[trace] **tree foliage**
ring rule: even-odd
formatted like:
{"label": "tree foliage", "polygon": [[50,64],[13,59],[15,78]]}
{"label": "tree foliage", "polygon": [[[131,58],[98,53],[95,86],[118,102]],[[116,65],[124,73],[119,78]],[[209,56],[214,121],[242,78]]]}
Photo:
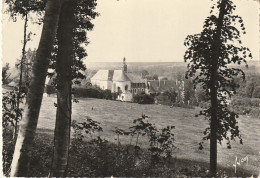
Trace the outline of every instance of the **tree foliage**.
{"label": "tree foliage", "polygon": [[4,67],[2,67],[2,84],[5,85],[9,83],[10,82],[9,78],[11,74],[9,72],[10,68],[9,63],[6,63]]}
{"label": "tree foliage", "polygon": [[[188,66],[188,70],[186,73],[186,78],[190,77],[194,77],[193,83],[196,85],[201,84],[205,92],[206,96],[210,97],[212,85],[217,89],[217,139],[220,144],[222,143],[223,139],[226,139],[228,148],[231,148],[230,141],[237,137],[239,138],[242,144],[242,139],[238,128],[236,119],[239,116],[234,112],[229,110],[227,106],[227,99],[231,97],[236,91],[237,86],[234,77],[238,76],[239,77],[245,78],[245,74],[240,68],[230,67],[230,64],[236,64],[240,65],[243,61],[247,66],[246,59],[248,58],[252,58],[252,54],[248,48],[243,46],[240,39],[241,33],[246,34],[243,21],[241,17],[237,15],[232,15],[236,7],[231,0],[226,0],[224,6],[223,26],[220,30],[220,38],[216,39],[219,17],[217,16],[220,11],[222,1],[217,1],[211,8],[210,16],[205,20],[202,32],[194,35],[188,35],[183,44],[188,48],[184,56],[185,62],[189,61]],[[198,114],[204,116],[211,122],[211,115],[213,107],[211,106]],[[210,139],[210,126],[204,132],[203,140],[207,140]],[[213,75],[212,70],[216,70],[216,80],[212,81]],[[215,59],[217,47],[219,52],[217,59]],[[215,44],[217,39],[219,43],[218,47]],[[214,62],[218,63],[214,67]]]}
{"label": "tree foliage", "polygon": [[[85,64],[83,64],[83,59],[88,56],[87,55],[86,48],[85,48],[89,43],[89,41],[87,37],[87,31],[91,31],[95,25],[90,21],[96,18],[99,14],[100,13],[95,12],[96,7],[97,3],[96,0],[78,0],[72,4],[74,4],[73,10],[74,12],[74,18],[75,18],[73,26],[73,51],[74,57],[73,55],[72,74],[72,79],[76,85],[80,81],[76,79],[81,79],[85,78],[84,72],[86,68]],[[47,74],[51,77],[54,75],[56,67],[56,60],[58,48],[58,43],[57,38],[55,41],[54,50],[52,54],[51,62],[49,66],[50,69],[53,69]]]}
{"label": "tree foliage", "polygon": [[7,6],[6,12],[10,15],[10,17],[13,21],[17,21],[17,17],[25,18],[27,15],[32,14],[37,17],[35,18],[29,16],[29,19],[33,22],[38,23],[36,24],[41,24],[43,20],[44,11],[47,0],[41,0],[43,1],[35,0],[25,0],[21,1],[13,0],[5,0],[5,3]]}
{"label": "tree foliage", "polygon": [[[74,14],[75,20],[73,34],[74,39],[73,40],[73,50],[74,54],[72,72],[72,79],[81,79],[85,78],[84,71],[86,70],[86,66],[84,65],[82,60],[88,55],[85,48],[89,43],[87,36],[87,31],[91,31],[95,25],[91,21],[100,14],[94,11],[97,4],[97,0],[76,0],[74,3]],[[7,8],[6,12],[10,15],[10,18],[14,21],[16,21],[18,17],[25,18],[28,14],[28,18],[32,22],[41,25],[43,22],[43,17],[47,0],[40,1],[36,0],[17,1],[15,0],[5,0],[6,5],[7,3]],[[50,62],[49,68],[53,70],[49,71],[48,74],[51,78],[53,76],[56,66],[56,59],[58,47],[58,42],[59,41],[55,40],[54,49],[52,53],[51,64]],[[73,82],[77,83],[80,81],[76,80]]]}

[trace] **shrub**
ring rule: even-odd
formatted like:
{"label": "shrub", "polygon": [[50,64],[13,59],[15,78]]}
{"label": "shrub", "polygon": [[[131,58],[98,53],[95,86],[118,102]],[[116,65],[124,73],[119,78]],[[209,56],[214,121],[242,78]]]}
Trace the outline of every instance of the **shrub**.
{"label": "shrub", "polygon": [[210,104],[209,100],[208,102],[199,102],[199,107],[204,108],[209,108]]}
{"label": "shrub", "polygon": [[256,118],[260,118],[260,108],[253,108],[250,113],[250,115]]}
{"label": "shrub", "polygon": [[142,93],[142,94],[135,95],[133,98],[133,102],[140,104],[154,104],[154,98],[153,96]]}
{"label": "shrub", "polygon": [[112,100],[113,98],[113,96],[110,90],[106,89],[107,90],[103,90],[99,88],[95,87],[90,87],[86,88],[74,88],[73,91],[74,96],[79,97],[84,97],[95,98],[104,99],[108,99]]}
{"label": "shrub", "polygon": [[10,172],[11,161],[12,161],[14,149],[15,147],[15,143],[13,135],[14,135],[13,129],[10,127],[6,127],[4,128],[3,129],[3,141],[2,154],[3,174],[6,176],[8,176]]}
{"label": "shrub", "polygon": [[242,115],[247,114],[251,115],[255,117],[259,116],[259,112],[260,100],[259,98],[255,98],[241,97],[237,97],[237,96],[232,99],[230,107],[237,113]]}
{"label": "shrub", "polygon": [[57,92],[56,88],[54,87],[56,86],[48,85],[46,87],[46,92],[48,95],[52,94],[56,94]]}
{"label": "shrub", "polygon": [[[107,177],[113,176],[118,177],[122,176],[127,177],[141,177],[139,176],[149,177],[153,176],[160,177],[189,177],[193,176],[200,177],[204,177],[209,176],[205,163],[197,164],[199,163],[189,160],[171,159],[172,164],[168,168],[163,164],[151,164],[151,155],[150,151],[141,147],[137,158],[135,154],[135,147],[127,145],[117,145],[97,136],[89,140],[82,140],[75,138],[77,137],[72,138],[69,153],[69,161],[67,173],[67,177]],[[38,177],[46,177],[48,176],[51,164],[53,143],[53,135],[41,132],[36,134],[33,145],[32,155],[29,173],[29,176]],[[12,134],[6,134],[3,138],[3,145],[6,151],[3,157],[6,160],[3,165],[4,167],[4,175],[8,176],[12,159],[14,144],[12,140]],[[230,175],[243,175],[243,177],[247,177],[251,175],[243,172],[242,174],[234,174],[231,168],[232,174]],[[220,169],[218,175],[224,175]],[[167,130],[166,133],[161,136],[167,136]],[[225,174],[226,175],[221,177],[229,176]]]}

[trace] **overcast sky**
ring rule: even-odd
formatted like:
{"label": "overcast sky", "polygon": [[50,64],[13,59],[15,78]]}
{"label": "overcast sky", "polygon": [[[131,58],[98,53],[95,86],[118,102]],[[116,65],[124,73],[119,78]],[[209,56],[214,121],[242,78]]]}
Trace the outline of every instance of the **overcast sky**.
{"label": "overcast sky", "polygon": [[[185,37],[190,34],[198,33],[202,30],[202,26],[205,19],[209,14],[212,1],[208,0],[118,0],[98,0],[97,10],[101,15],[93,21],[95,26],[93,31],[89,32],[88,36],[90,43],[87,48],[88,57],[85,60],[85,62],[121,62],[125,55],[128,62],[156,62],[160,61],[167,62],[183,61],[183,56],[186,49],[183,44]],[[244,20],[247,34],[242,37],[243,45],[249,47],[253,54],[254,60],[259,60],[259,12],[258,3],[251,0],[236,0],[237,9],[235,13],[241,16]],[[16,59],[20,58],[22,49],[23,29],[23,21],[14,22],[8,21],[8,16],[3,14],[3,63],[8,61],[13,64]],[[37,48],[41,31],[41,27],[36,25],[30,25],[30,29],[37,34],[28,45],[31,48]]]}

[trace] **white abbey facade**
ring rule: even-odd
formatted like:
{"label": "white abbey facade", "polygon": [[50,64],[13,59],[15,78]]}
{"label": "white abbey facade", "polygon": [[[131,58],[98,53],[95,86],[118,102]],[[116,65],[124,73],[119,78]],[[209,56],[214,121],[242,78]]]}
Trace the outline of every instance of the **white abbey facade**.
{"label": "white abbey facade", "polygon": [[128,73],[125,58],[123,60],[123,65],[121,70],[100,70],[91,78],[91,82],[93,86],[97,86],[104,90],[109,89],[113,93],[118,93],[118,100],[125,101],[132,101],[134,95],[143,92],[145,92],[145,86],[146,81],[142,77],[137,75],[133,73]]}

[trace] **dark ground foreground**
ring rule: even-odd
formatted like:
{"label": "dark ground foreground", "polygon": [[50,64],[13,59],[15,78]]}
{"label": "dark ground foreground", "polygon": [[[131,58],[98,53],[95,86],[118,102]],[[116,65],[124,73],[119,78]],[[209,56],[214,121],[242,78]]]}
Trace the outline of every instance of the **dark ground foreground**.
{"label": "dark ground foreground", "polygon": [[[160,163],[152,163],[148,151],[145,149],[140,149],[137,156],[134,151],[134,147],[130,147],[118,145],[108,142],[103,141],[91,142],[80,141],[73,139],[71,143],[68,171],[67,176],[72,177],[80,176],[91,177],[108,177],[112,176],[116,177],[127,176],[144,176],[175,177],[183,177],[187,176],[204,177],[209,176],[208,163],[200,161],[185,159],[181,159],[174,157],[169,162],[165,163],[162,159]],[[33,151],[29,176],[37,177],[48,176],[51,160],[52,147],[53,139],[51,135],[46,133],[51,131],[44,129],[40,129],[36,136]],[[253,176],[249,170],[239,169],[235,175],[233,168],[224,168],[219,165],[218,172],[218,176],[247,177]],[[4,142],[9,150],[4,158],[6,158],[6,165],[4,169],[4,174],[8,176],[11,157],[13,146],[8,140],[8,133]]]}

